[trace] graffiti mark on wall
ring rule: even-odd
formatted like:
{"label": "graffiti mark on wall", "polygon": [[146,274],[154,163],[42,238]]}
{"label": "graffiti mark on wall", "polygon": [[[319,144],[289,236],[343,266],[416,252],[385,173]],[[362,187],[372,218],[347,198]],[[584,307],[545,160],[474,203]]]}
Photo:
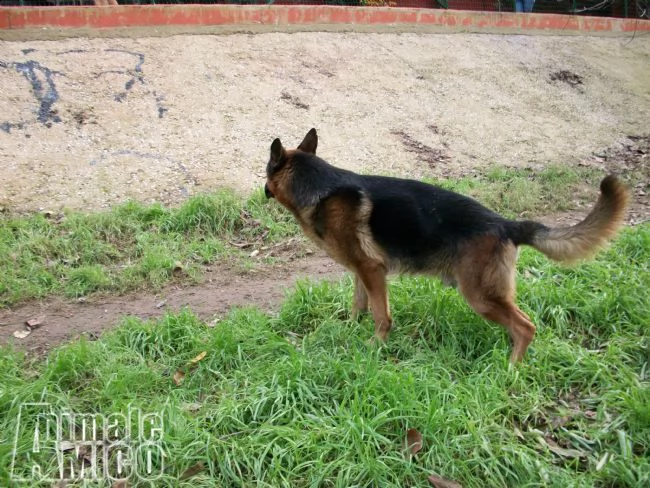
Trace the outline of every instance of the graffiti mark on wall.
{"label": "graffiti mark on wall", "polygon": [[[66,77],[64,73],[53,70],[33,59],[25,61],[0,61],[0,69],[14,70],[22,75],[29,83],[30,89],[38,104],[36,112],[36,121],[49,128],[52,124],[62,122],[55,105],[60,99],[55,81],[55,77]],[[125,101],[136,85],[145,86],[145,93],[153,96],[156,106],[156,115],[161,119],[168,110],[164,104],[165,96],[148,88],[143,69],[146,56],[142,53],[110,48],[102,51],[109,53],[122,53],[134,58],[134,65],[122,69],[102,71],[94,75],[95,80],[108,74],[118,74],[128,77],[122,88],[113,97],[114,101],[120,103]],[[0,125],[0,130],[10,134],[12,129],[24,129],[27,123],[23,122],[2,121]],[[55,53],[59,55],[95,53],[89,50],[75,49]],[[29,48],[21,50],[25,56],[35,53],[36,49]]]}
{"label": "graffiti mark on wall", "polygon": [[[59,123],[61,120],[53,106],[59,100],[59,96],[54,79],[54,75],[64,76],[62,73],[52,70],[47,67],[42,65],[37,61],[30,60],[25,62],[6,62],[0,61],[0,67],[7,69],[13,69],[22,75],[30,83],[31,91],[39,105],[37,112],[37,121],[50,128],[53,123]],[[3,131],[8,132],[13,128],[23,128],[25,124],[21,123],[3,122],[0,127]]]}

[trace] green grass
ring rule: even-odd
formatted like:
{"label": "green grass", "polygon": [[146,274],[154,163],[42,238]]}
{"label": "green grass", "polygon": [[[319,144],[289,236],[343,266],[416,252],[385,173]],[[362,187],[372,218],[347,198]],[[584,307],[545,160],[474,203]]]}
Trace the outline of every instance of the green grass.
{"label": "green grass", "polygon": [[[252,242],[257,248],[300,233],[299,228],[292,216],[275,201],[268,201],[261,189],[244,201],[230,191],[194,196],[179,208],[166,208],[160,205],[143,205],[131,202],[102,213],[69,212],[63,217],[38,215],[24,216],[0,215],[0,307],[53,294],[78,297],[97,292],[124,292],[140,288],[157,288],[173,280],[184,281],[199,279],[204,267],[227,260],[237,262],[246,268],[253,265],[247,257],[252,247],[244,252],[231,242]],[[533,217],[574,208],[579,202],[592,204],[596,200],[598,180],[603,175],[592,170],[550,167],[538,172],[497,167],[480,176],[431,181],[444,187],[474,197],[492,209],[509,217]]]}
{"label": "green grass", "polygon": [[587,168],[579,168],[551,166],[537,172],[529,169],[509,168],[497,166],[482,174],[442,180],[436,179],[428,181],[446,188],[475,198],[488,207],[509,218],[537,216],[574,209],[577,203],[595,204],[598,193],[598,186],[600,179],[605,176],[602,172]]}
{"label": "green grass", "polygon": [[199,276],[203,266],[226,259],[240,259],[248,255],[229,243],[234,241],[261,244],[278,240],[297,233],[297,226],[289,214],[278,205],[268,201],[260,189],[245,201],[229,191],[192,197],[179,208],[165,208],[160,205],[146,205],[130,202],[103,213],[69,212],[61,218],[37,214],[29,216],[0,216],[0,306],[11,305],[24,300],[55,294],[77,297],[100,291],[109,292],[122,292],[143,287],[158,287],[172,280],[191,280]]}
{"label": "green grass", "polygon": [[[110,415],[140,407],[144,413],[159,413],[163,421],[162,447],[166,457],[154,456],[151,463],[164,471],[153,485],[133,479],[129,486],[184,487],[284,486],[289,487],[428,487],[427,476],[433,473],[458,482],[464,487],[642,487],[650,484],[650,392],[648,381],[650,305],[650,225],[627,230],[598,260],[571,269],[554,265],[532,249],[523,250],[519,267],[519,303],[538,325],[538,335],[522,365],[508,367],[509,346],[505,332],[472,314],[455,290],[444,288],[434,279],[398,278],[389,285],[395,326],[387,346],[376,348],[367,343],[373,331],[369,317],[358,323],[347,320],[352,291],[349,279],[338,283],[301,283],[287,298],[278,314],[271,317],[255,309],[239,309],[211,328],[187,311],[152,322],[129,319],[93,343],[84,340],[57,348],[44,360],[30,359],[5,347],[0,354],[0,486],[8,486],[14,436],[17,431],[17,473],[30,476],[27,454],[33,449],[34,412],[24,411],[17,425],[22,402],[48,402],[55,410]],[[423,448],[411,461],[402,454],[406,430],[413,428],[423,435]],[[52,475],[57,464],[51,451],[44,449],[30,458]],[[84,283],[102,282],[102,275],[92,268],[84,271]],[[185,371],[184,381],[177,386],[172,378],[177,370]],[[205,351],[205,357],[191,366],[191,361]]]}

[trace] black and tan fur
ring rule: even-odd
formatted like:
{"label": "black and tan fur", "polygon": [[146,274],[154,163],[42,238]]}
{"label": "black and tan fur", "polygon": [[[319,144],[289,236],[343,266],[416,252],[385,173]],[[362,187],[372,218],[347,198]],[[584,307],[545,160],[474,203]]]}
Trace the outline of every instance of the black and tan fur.
{"label": "black and tan fur", "polygon": [[592,256],[613,237],[623,222],[628,196],[625,186],[613,175],[605,177],[600,184],[601,195],[590,213],[580,224],[564,228],[550,228],[538,222],[508,220],[486,208],[471,198],[417,181],[377,176],[364,176],[332,166],[315,155],[318,141],[316,131],[311,129],[296,150],[286,150],[278,138],[273,141],[267,169],[266,196],[275,198],[294,214],[306,234],[331,257],[355,274],[355,288],[352,315],[356,316],[370,307],[375,324],[375,336],[383,342],[393,325],[388,304],[386,274],[402,272],[437,275],[447,284],[457,286],[471,307],[480,315],[506,327],[513,342],[512,362],[521,360],[533,338],[536,329],[530,318],[515,305],[515,269],[518,245],[530,245],[556,261],[571,262]]}

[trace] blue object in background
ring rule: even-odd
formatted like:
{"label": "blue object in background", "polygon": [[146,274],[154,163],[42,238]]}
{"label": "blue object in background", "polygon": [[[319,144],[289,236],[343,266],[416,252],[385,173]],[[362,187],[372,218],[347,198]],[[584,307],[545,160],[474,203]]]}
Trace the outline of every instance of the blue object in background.
{"label": "blue object in background", "polygon": [[533,11],[534,0],[515,0],[515,12],[524,12],[528,13]]}

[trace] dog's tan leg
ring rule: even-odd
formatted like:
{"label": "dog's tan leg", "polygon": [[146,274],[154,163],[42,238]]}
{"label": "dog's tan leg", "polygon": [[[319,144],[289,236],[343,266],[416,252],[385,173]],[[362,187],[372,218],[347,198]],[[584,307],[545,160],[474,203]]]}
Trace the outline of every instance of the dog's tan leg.
{"label": "dog's tan leg", "polygon": [[351,313],[352,319],[358,319],[360,314],[367,312],[368,308],[368,295],[361,279],[358,274],[355,274],[355,283],[353,303]]}
{"label": "dog's tan leg", "polygon": [[520,309],[517,307],[516,306],[517,312],[524,320],[532,323],[532,321],[528,315]]}
{"label": "dog's tan leg", "polygon": [[460,291],[465,297],[469,305],[481,316],[505,327],[508,331],[513,344],[513,349],[510,359],[512,363],[520,361],[533,339],[536,329],[529,317],[515,305],[515,279],[516,247],[510,243],[505,244],[492,236],[486,236],[468,244],[465,249],[456,273]]}
{"label": "dog's tan leg", "polygon": [[507,329],[512,340],[513,346],[510,362],[513,363],[521,361],[525,354],[530,343],[532,342],[536,329],[533,323],[523,317],[522,313],[515,304],[504,299],[498,299],[484,297],[476,299],[468,300],[469,304],[478,314],[491,321],[498,323]]}
{"label": "dog's tan leg", "polygon": [[361,280],[366,291],[368,300],[375,324],[375,337],[381,341],[385,341],[392,326],[392,319],[389,311],[386,280],[386,269],[380,264],[373,264],[364,264],[361,268],[357,270],[357,275]]}

